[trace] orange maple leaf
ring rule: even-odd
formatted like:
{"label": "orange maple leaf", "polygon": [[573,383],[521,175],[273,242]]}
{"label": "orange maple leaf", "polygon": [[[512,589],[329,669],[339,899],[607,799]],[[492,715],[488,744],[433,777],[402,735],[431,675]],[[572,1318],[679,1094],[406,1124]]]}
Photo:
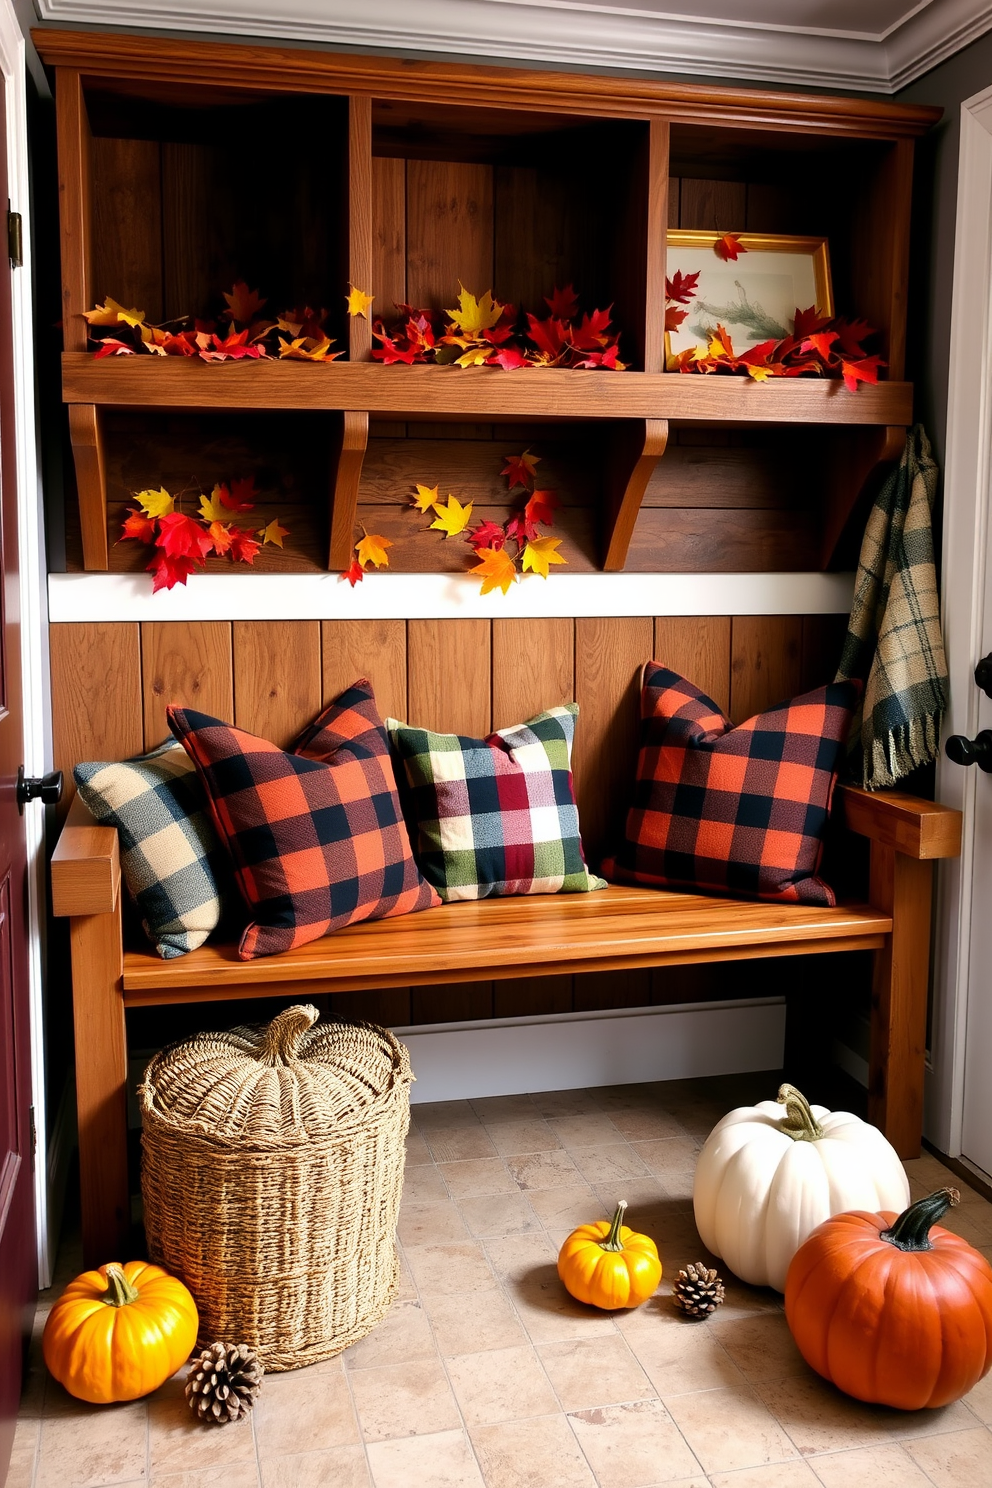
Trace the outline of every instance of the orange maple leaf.
{"label": "orange maple leaf", "polygon": [[535,490],[525,506],[525,515],[533,523],[539,523],[546,526],[552,525],[554,520],[554,510],[560,507],[560,502],[554,490]]}
{"label": "orange maple leaf", "polygon": [[739,255],[748,251],[740,242],[738,234],[726,233],[714,244],[714,253],[724,261],[736,261]]}
{"label": "orange maple leaf", "polygon": [[515,563],[505,549],[481,548],[476,551],[480,562],[469,571],[483,580],[480,592],[482,596],[498,587],[505,595],[517,577]]}
{"label": "orange maple leaf", "polygon": [[273,519],[265,528],[259,530],[258,535],[262,538],[263,545],[271,543],[283,547],[283,537],[289,534],[289,530],[281,526],[277,519]]}
{"label": "orange maple leaf", "polygon": [[386,550],[393,545],[392,540],[380,535],[366,533],[363,537],[355,546],[359,561],[364,567],[371,563],[377,567],[388,567],[389,562]]}
{"label": "orange maple leaf", "polygon": [[230,293],[224,293],[223,297],[227,303],[227,309],[221,312],[223,318],[245,325],[249,324],[267,303],[266,299],[260,297],[257,290],[250,290],[248,284],[242,279],[234,284]]}

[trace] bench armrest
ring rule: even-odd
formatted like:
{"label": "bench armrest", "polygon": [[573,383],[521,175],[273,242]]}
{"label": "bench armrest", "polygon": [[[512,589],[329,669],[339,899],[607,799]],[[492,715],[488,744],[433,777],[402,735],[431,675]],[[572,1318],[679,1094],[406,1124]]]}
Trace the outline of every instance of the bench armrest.
{"label": "bench armrest", "polygon": [[51,868],[53,912],[55,916],[83,916],[113,912],[117,904],[120,887],[119,836],[115,828],[97,824],[77,793],[74,798],[52,858]]}
{"label": "bench armrest", "polygon": [[961,848],[961,812],[893,789],[871,792],[854,785],[844,784],[837,787],[835,805],[847,829],[893,848],[897,852],[914,859],[952,858],[959,856]]}

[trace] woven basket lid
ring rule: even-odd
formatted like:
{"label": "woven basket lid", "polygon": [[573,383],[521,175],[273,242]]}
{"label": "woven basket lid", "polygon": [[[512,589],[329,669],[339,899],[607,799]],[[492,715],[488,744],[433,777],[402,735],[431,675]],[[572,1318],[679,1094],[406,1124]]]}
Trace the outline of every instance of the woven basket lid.
{"label": "woven basket lid", "polygon": [[341,1138],[373,1119],[375,1107],[391,1101],[412,1079],[407,1051],[388,1031],[366,1022],[318,1022],[319,1010],[307,1004],[284,1009],[269,1025],[237,1027],[229,1031],[200,1034],[163,1050],[148,1065],[139,1093],[145,1127],[163,1122],[173,1130],[250,1147],[284,1147],[328,1137]]}

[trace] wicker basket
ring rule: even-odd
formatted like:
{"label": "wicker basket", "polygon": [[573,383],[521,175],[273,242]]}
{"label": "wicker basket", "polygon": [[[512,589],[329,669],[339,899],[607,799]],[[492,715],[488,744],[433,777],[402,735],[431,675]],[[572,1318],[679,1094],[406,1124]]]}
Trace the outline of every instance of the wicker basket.
{"label": "wicker basket", "polygon": [[329,1358],[367,1334],[383,1316],[396,1292],[398,1273],[395,1232],[401,1195],[411,1076],[407,1051],[388,1031],[365,1023],[316,1022],[319,1013],[311,1006],[294,1006],[279,1014],[268,1027],[238,1027],[229,1032],[204,1034],[166,1049],[151,1061],[140,1089],[143,1126],[142,1190],[149,1256],[183,1278],[199,1305],[202,1340],[244,1341],[259,1353],[267,1370],[288,1370]]}

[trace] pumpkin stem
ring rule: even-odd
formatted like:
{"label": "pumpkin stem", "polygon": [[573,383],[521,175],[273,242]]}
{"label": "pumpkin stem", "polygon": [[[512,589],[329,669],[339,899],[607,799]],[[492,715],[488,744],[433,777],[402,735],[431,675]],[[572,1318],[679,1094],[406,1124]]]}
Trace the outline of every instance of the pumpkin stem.
{"label": "pumpkin stem", "polygon": [[287,1065],[294,1062],[303,1036],[319,1018],[319,1011],[311,1005],[296,1005],[284,1010],[273,1019],[266,1032],[258,1058],[260,1063],[272,1066]]}
{"label": "pumpkin stem", "polygon": [[918,1200],[904,1211],[897,1219],[891,1228],[880,1232],[880,1237],[906,1252],[933,1250],[929,1235],[930,1226],[942,1218],[949,1208],[959,1203],[960,1195],[957,1189],[947,1187]]}
{"label": "pumpkin stem", "polygon": [[117,1263],[108,1263],[105,1268],[108,1285],[107,1291],[101,1299],[105,1304],[115,1307],[123,1307],[138,1300],[139,1292],[127,1279],[122,1267]]}
{"label": "pumpkin stem", "polygon": [[816,1141],[823,1137],[823,1129],[814,1116],[808,1101],[797,1088],[785,1082],[779,1089],[777,1097],[778,1102],[786,1106],[786,1118],[780,1125],[780,1131],[798,1141]]}
{"label": "pumpkin stem", "polygon": [[610,1252],[619,1252],[623,1250],[623,1245],[620,1239],[619,1234],[623,1219],[624,1212],[627,1206],[627,1201],[620,1200],[612,1220],[609,1232],[605,1239],[599,1242],[601,1248]]}

